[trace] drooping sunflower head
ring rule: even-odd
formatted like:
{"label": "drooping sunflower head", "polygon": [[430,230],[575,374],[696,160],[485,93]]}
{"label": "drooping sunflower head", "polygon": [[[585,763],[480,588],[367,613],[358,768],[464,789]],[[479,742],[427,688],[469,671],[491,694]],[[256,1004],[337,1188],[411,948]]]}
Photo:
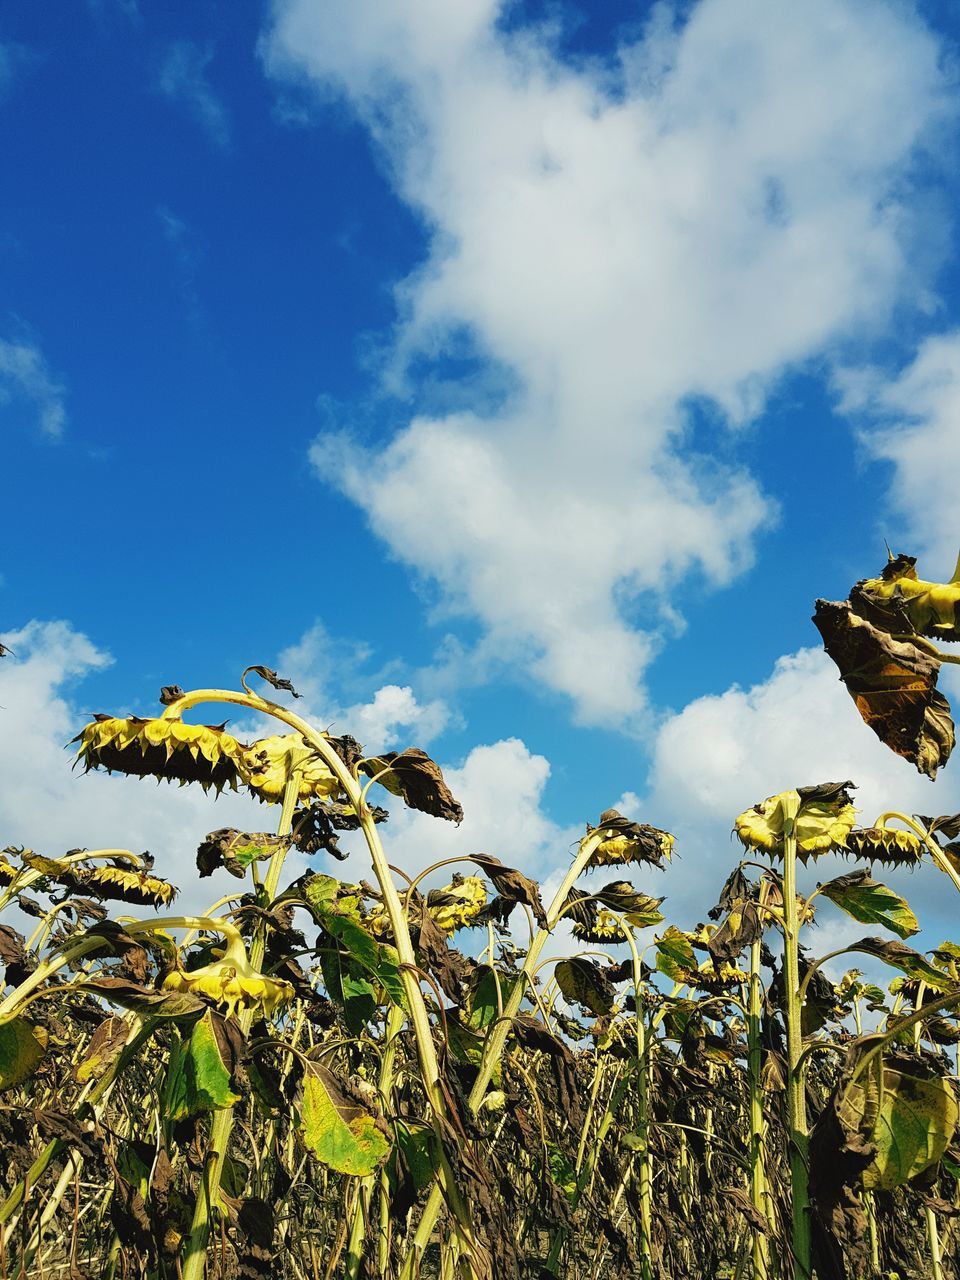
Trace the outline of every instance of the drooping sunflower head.
{"label": "drooping sunflower head", "polygon": [[486,904],[487,892],[483,879],[475,876],[457,876],[450,884],[429,892],[427,896],[427,909],[440,930],[449,935],[461,928],[470,926]]}
{"label": "drooping sunflower head", "polygon": [[192,725],[175,718],[112,717],[99,715],[72,740],[79,743],[78,758],[87,770],[97,768],[184,783],[197,781],[206,789],[212,786],[219,792],[225,785],[235,789],[239,777],[238,762],[244,747],[221,726]]}
{"label": "drooping sunflower head", "polygon": [[590,857],[589,867],[646,863],[660,867],[672,857],[675,838],[669,833],[656,827],[631,821],[613,809],[604,812],[597,827],[588,829],[586,838],[595,837],[598,831],[602,833],[602,838]]}
{"label": "drooping sunflower head", "polygon": [[238,769],[245,784],[261,799],[269,803],[281,802],[289,771],[293,765],[300,770],[299,801],[304,802],[335,797],[340,791],[339,780],[318,754],[307,752],[303,738],[296,733],[263,738],[242,749],[238,761]]}
{"label": "drooping sunflower head", "polygon": [[735,832],[745,846],[763,851],[774,856],[782,856],[785,818],[784,799],[795,795],[799,802],[795,824],[798,851],[801,856],[818,856],[832,850],[842,850],[855,821],[856,811],[851,801],[848,788],[853,784],[846,782],[799,789],[796,793],[787,792],[772,796],[740,814],[735,821]]}
{"label": "drooping sunflower head", "polygon": [[103,897],[122,900],[126,902],[159,907],[170,905],[177,895],[178,889],[171,883],[146,871],[109,865],[83,868],[83,882],[93,888]]}
{"label": "drooping sunflower head", "polygon": [[599,909],[594,916],[573,920],[572,933],[578,940],[593,943],[615,942],[624,940],[624,930],[617,915],[606,909]]}
{"label": "drooping sunflower head", "polygon": [[925,849],[923,842],[912,831],[884,826],[853,829],[847,837],[844,851],[848,851],[857,857],[892,866],[914,866],[921,860]]}
{"label": "drooping sunflower head", "polygon": [[956,572],[951,582],[941,583],[919,579],[916,570],[916,557],[901,555],[891,556],[879,577],[858,582],[851,594],[851,601],[858,594],[880,607],[890,607],[904,615],[917,634],[951,640],[960,639],[960,581]]}
{"label": "drooping sunflower head", "polygon": [[253,968],[248,957],[241,937],[237,931],[231,931],[227,936],[227,944],[222,958],[195,970],[174,969],[164,980],[163,989],[171,991],[183,991],[205,997],[225,1007],[225,1018],[235,1016],[238,1011],[259,1010],[268,1018],[292,1001],[295,993],[292,985],[284,980],[272,977]]}

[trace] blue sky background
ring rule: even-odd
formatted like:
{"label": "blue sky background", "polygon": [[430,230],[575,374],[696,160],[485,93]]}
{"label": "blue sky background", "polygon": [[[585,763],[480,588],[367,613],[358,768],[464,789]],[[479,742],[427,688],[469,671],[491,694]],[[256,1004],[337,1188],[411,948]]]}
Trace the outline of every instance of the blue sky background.
{"label": "blue sky background", "polygon": [[[226,818],[180,796],[169,808],[127,783],[76,779],[61,745],[93,710],[150,712],[160,684],[233,685],[248,662],[271,662],[304,685],[312,714],[377,746],[427,745],[488,813],[455,835],[399,820],[397,857],[475,844],[548,877],[562,864],[575,828],[624,796],[642,818],[677,830],[684,861],[659,884],[689,914],[709,907],[733,856],[726,836],[736,812],[769,792],[841,775],[858,780],[865,806],[960,810],[955,761],[934,788],[873,741],[817,650],[811,605],[880,568],[884,542],[921,556],[926,576],[948,577],[960,536],[955,487],[960,461],[960,303],[957,252],[957,12],[951,5],[818,0],[806,7],[728,0],[670,6],[299,0],[245,5],[104,0],[46,6],[8,0],[0,13],[0,435],[3,443],[0,626],[17,655],[0,673],[0,753],[12,782],[0,804],[5,840],[37,844],[166,843],[170,862],[189,868],[196,839]],[[435,424],[429,453],[408,432],[417,418]],[[940,886],[918,890],[935,916]]]}

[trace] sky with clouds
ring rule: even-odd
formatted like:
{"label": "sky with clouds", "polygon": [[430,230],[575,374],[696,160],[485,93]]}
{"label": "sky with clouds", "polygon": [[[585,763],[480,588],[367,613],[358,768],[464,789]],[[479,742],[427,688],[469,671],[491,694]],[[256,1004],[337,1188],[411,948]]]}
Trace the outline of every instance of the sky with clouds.
{"label": "sky with clouds", "polygon": [[[0,154],[0,439],[0,638],[14,653],[0,665],[0,844],[149,847],[197,906],[208,890],[191,882],[195,844],[210,828],[270,821],[253,803],[72,773],[64,745],[94,711],[150,713],[161,685],[233,686],[248,663],[273,664],[301,688],[310,716],[377,749],[424,745],[445,765],[468,814],[460,830],[397,813],[386,832],[392,860],[413,870],[453,853],[484,851],[556,879],[583,824],[614,803],[678,835],[678,862],[650,884],[683,924],[704,916],[736,855],[728,836],[735,814],[771,791],[850,776],[863,810],[960,811],[956,761],[933,787],[864,729],[809,621],[815,597],[837,598],[883,563],[885,542],[918,556],[924,577],[948,578],[960,543],[960,276],[957,243],[960,18],[933,0],[700,0],[690,3],[458,0],[309,0],[161,6],[118,0],[49,7],[9,0],[0,14]],[[905,882],[935,934],[953,919],[932,869]]]}

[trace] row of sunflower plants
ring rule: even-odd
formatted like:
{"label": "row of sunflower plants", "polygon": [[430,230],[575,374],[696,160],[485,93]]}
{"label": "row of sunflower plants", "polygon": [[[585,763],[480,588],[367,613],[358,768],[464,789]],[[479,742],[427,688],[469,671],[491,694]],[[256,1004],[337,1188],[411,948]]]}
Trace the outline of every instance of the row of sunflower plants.
{"label": "row of sunflower plants", "polygon": [[[959,883],[960,818],[884,813],[858,826],[851,782],[788,789],[743,812],[734,824],[745,851],[703,922],[690,930],[666,922],[662,900],[623,876],[662,869],[674,853],[672,835],[608,810],[586,827],[555,894],[486,851],[437,863],[413,879],[389,863],[380,836],[394,800],[447,822],[464,816],[436,764],[419,749],[371,756],[350,736],[334,737],[250,687],[250,675],[295,698],[291,685],[266,667],[248,668],[237,690],[164,688],[157,717],[97,717],[75,739],[82,767],[253,794],[279,814],[270,832],[212,831],[197,846],[198,877],[225,869],[239,884],[198,916],[174,913],[175,888],[144,855],[118,849],[51,852],[9,847],[0,858],[0,957],[6,968],[0,1011],[1,1253],[5,1277],[80,1276],[369,1278],[750,1277],[754,1280],[955,1277],[960,1230],[957,1064],[960,947],[949,941],[924,954],[906,945],[921,927],[907,901],[873,874],[906,866]],[[952,720],[935,678],[944,657],[927,636],[955,640],[957,584],[921,584],[908,557],[897,557],[839,606],[818,601],[817,623],[861,714],[882,739],[926,773],[935,773],[952,749]],[[248,744],[195,716],[213,702],[268,716],[281,731]],[[878,930],[826,956],[811,953],[817,918],[826,909]],[[345,831],[367,851],[371,878],[353,884],[333,874]],[[807,885],[822,856],[839,853],[854,861],[845,874]],[[846,958],[894,973],[883,987],[853,968],[832,981]],[[308,854],[312,871],[290,878],[290,850]]]}

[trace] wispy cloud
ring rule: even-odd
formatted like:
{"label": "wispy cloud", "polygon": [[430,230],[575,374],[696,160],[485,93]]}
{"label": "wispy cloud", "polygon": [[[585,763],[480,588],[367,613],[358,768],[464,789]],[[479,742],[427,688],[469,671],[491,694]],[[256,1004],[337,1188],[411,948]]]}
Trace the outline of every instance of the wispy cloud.
{"label": "wispy cloud", "polygon": [[36,414],[37,425],[43,434],[53,439],[61,438],[67,422],[63,385],[50,369],[38,344],[28,340],[0,340],[0,406],[27,402]]}
{"label": "wispy cloud", "polygon": [[[758,418],[782,376],[851,337],[882,333],[898,303],[916,301],[919,287],[909,253],[924,215],[912,199],[915,156],[949,110],[937,41],[905,7],[871,0],[813,0],[799,8],[752,0],[704,0],[693,7],[657,5],[645,35],[620,49],[618,66],[571,66],[537,30],[503,31],[496,0],[359,0],[347,7],[324,0],[276,0],[264,60],[275,77],[347,98],[375,138],[399,196],[422,215],[431,240],[427,260],[399,291],[392,380],[419,401],[419,414],[372,458],[349,432],[326,431],[312,448],[317,471],[353,498],[397,556],[438,584],[448,609],[482,621],[485,647],[572,699],[581,720],[608,725],[643,723],[645,673],[671,620],[670,594],[687,577],[707,586],[724,585],[751,564],[758,533],[775,517],[775,506],[734,459],[729,430]],[[479,361],[510,371],[514,392],[451,414],[433,408],[422,372],[465,341]],[[692,411],[707,422],[700,455],[690,449]]]}
{"label": "wispy cloud", "polygon": [[225,149],[231,140],[231,125],[228,110],[208,80],[207,69],[214,56],[212,49],[202,47],[194,42],[183,40],[171,44],[166,52],[160,70],[159,87],[168,98],[184,106],[194,117],[214,144]]}

